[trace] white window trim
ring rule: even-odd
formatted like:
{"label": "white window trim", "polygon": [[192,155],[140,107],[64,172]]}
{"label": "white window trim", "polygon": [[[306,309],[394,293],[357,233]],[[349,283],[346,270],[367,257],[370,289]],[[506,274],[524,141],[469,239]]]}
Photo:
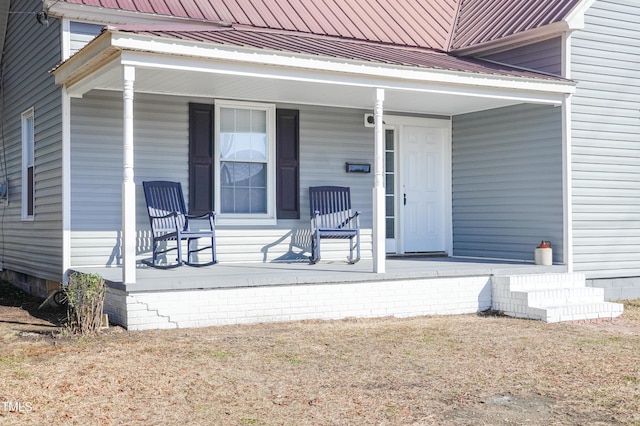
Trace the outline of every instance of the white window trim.
{"label": "white window trim", "polygon": [[[21,214],[22,220],[29,221],[34,220],[35,212],[35,124],[34,107],[22,112],[21,119],[22,147],[22,165],[21,169],[22,179]],[[33,196],[34,212],[32,215],[28,215],[28,205],[27,201],[28,191],[28,167],[30,166],[34,168],[34,191]],[[31,158],[33,158],[33,165],[26,164],[26,160],[29,156],[28,148],[32,150],[31,154]],[[29,120],[31,120],[31,130],[30,134],[33,140],[29,141],[27,135],[30,133],[26,131]]]}
{"label": "white window trim", "polygon": [[[275,104],[220,100],[215,100],[214,120],[215,124],[214,131],[215,138],[214,147],[214,171],[215,175],[214,184],[214,208],[216,212],[216,222],[220,225],[276,225],[276,165],[275,148],[276,144],[275,137],[275,116],[276,108]],[[221,213],[220,162],[220,145],[219,141],[221,108],[255,109],[266,111],[267,153],[267,214],[251,214]]]}

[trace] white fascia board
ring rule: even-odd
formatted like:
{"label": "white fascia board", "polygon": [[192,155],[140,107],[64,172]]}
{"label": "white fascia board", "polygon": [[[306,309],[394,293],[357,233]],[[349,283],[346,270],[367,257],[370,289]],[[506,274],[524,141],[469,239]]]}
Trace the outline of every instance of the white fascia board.
{"label": "white fascia board", "polygon": [[112,45],[118,49],[143,51],[175,56],[177,51],[181,56],[220,60],[298,69],[384,78],[419,81],[425,83],[439,83],[500,89],[528,90],[558,94],[570,94],[575,92],[575,83],[567,81],[557,81],[470,73],[374,64],[369,62],[327,58],[320,59],[316,56],[277,52],[209,44],[159,38],[139,37],[129,33],[113,33],[112,38]]}
{"label": "white fascia board", "polygon": [[99,36],[74,55],[56,67],[51,72],[55,75],[55,84],[67,84],[76,75],[80,73],[87,73],[87,68],[97,68],[101,66],[105,63],[104,56],[111,56],[115,53],[112,47],[111,34],[106,32]]}
{"label": "white fascia board", "polygon": [[118,57],[112,57],[110,61],[99,68],[89,73],[86,73],[65,83],[64,85],[67,90],[68,95],[73,98],[81,98],[86,93],[92,89],[102,87],[104,83],[109,83],[112,79],[113,70],[121,74],[122,64]]}

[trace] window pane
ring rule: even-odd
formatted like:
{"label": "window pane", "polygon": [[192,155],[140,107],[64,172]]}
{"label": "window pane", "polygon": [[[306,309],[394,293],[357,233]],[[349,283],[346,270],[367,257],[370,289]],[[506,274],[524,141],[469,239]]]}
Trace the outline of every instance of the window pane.
{"label": "window pane", "polygon": [[235,110],[228,108],[220,108],[220,133],[233,133],[236,131],[235,124]]}
{"label": "window pane", "polygon": [[387,219],[386,220],[386,238],[392,239],[395,238],[394,220],[393,218],[389,218]]}
{"label": "window pane", "polygon": [[251,188],[251,195],[250,199],[251,203],[250,212],[253,213],[266,213],[266,188]]}
{"label": "window pane", "polygon": [[220,159],[253,160],[259,161],[267,159],[267,146],[266,111],[226,108],[221,108],[220,131]]}
{"label": "window pane", "polygon": [[222,162],[220,179],[221,183],[221,213],[266,213],[266,164],[258,163]]}
{"label": "window pane", "polygon": [[26,156],[25,161],[27,166],[32,166],[34,162],[34,121],[33,116],[28,116],[25,121],[25,137],[27,146],[26,147]]}
{"label": "window pane", "polygon": [[257,110],[253,110],[251,116],[251,129],[252,133],[266,134],[266,111]]}
{"label": "window pane", "polygon": [[391,172],[395,171],[394,170],[394,153],[392,152],[386,152],[385,155],[385,167],[386,171]]}
{"label": "window pane", "polygon": [[394,175],[392,174],[386,174],[385,178],[386,178],[385,186],[386,194],[394,194]]}
{"label": "window pane", "polygon": [[386,196],[385,201],[386,199],[386,216],[394,216],[394,197],[392,196]]}
{"label": "window pane", "polygon": [[385,149],[389,151],[393,151],[394,147],[394,130],[388,129],[385,132]]}
{"label": "window pane", "polygon": [[249,185],[254,188],[266,188],[266,168],[264,164],[258,163],[254,163],[250,165],[250,180]]}
{"label": "window pane", "polygon": [[251,133],[251,110],[243,109],[234,109],[236,117],[235,118],[235,132],[240,133]]}
{"label": "window pane", "polygon": [[234,199],[234,187],[221,187],[221,213],[233,213],[235,204]]}

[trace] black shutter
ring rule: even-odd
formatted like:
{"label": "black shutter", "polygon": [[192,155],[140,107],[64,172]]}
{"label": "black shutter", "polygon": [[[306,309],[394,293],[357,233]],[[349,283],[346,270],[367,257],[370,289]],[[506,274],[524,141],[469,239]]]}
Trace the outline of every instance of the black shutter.
{"label": "black shutter", "polygon": [[214,133],[214,109],[213,105],[189,103],[189,209],[192,214],[204,213],[213,209],[214,179],[213,147]]}
{"label": "black shutter", "polygon": [[299,184],[299,110],[276,109],[276,186],[277,218],[282,219],[300,219],[300,205],[299,201],[300,197]]}

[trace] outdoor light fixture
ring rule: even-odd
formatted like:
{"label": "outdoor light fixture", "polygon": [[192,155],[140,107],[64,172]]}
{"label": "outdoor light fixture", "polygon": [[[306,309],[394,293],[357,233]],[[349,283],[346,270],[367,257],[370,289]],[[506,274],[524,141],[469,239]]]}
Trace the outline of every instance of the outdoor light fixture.
{"label": "outdoor light fixture", "polygon": [[38,23],[46,27],[48,27],[49,23],[47,10],[44,7],[41,11],[36,13],[36,18]]}

